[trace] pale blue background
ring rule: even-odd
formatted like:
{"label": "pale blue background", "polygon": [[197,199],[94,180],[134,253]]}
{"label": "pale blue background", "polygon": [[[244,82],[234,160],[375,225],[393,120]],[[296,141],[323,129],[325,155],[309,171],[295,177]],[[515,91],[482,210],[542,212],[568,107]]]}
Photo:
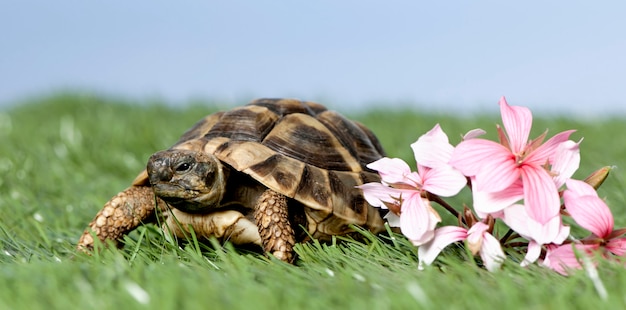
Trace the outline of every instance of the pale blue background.
{"label": "pale blue background", "polygon": [[0,106],[29,97],[66,89],[94,91],[139,100],[158,98],[178,104],[197,98],[219,99],[227,103],[244,103],[255,97],[294,97],[319,101],[343,110],[358,110],[379,102],[440,110],[453,109],[459,113],[475,110],[497,110],[497,100],[505,94],[510,103],[548,112],[578,113],[585,115],[612,112],[626,113],[626,1],[245,1],[2,1],[0,8]]}

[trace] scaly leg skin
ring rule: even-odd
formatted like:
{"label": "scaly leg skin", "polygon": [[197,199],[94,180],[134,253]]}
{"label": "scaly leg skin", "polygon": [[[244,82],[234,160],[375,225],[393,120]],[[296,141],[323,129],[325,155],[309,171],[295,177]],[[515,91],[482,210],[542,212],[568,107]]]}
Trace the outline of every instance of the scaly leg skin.
{"label": "scaly leg skin", "polygon": [[[145,186],[132,186],[118,194],[108,201],[91,222],[80,238],[77,247],[78,250],[86,252],[93,250],[95,241],[92,234],[94,234],[102,242],[110,240],[116,244],[122,239],[124,235],[138,227],[139,225],[152,222],[156,219],[155,214],[155,196],[151,187]],[[164,209],[166,205],[161,199],[157,199],[160,208]]]}
{"label": "scaly leg skin", "polygon": [[198,238],[205,237],[203,238],[215,237],[222,242],[229,241],[236,245],[257,244],[255,245],[262,246],[261,238],[256,225],[248,219],[240,212],[232,210],[217,211],[206,214],[192,214],[186,213],[177,209],[173,209],[168,213],[166,212],[163,230],[170,233],[179,238],[184,238],[189,236],[190,226]]}
{"label": "scaly leg skin", "polygon": [[293,263],[294,257],[293,248],[295,244],[295,234],[288,218],[288,211],[287,200],[285,196],[274,191],[268,189],[260,196],[255,209],[254,216],[262,242],[264,250],[272,254],[279,259],[289,263]]}

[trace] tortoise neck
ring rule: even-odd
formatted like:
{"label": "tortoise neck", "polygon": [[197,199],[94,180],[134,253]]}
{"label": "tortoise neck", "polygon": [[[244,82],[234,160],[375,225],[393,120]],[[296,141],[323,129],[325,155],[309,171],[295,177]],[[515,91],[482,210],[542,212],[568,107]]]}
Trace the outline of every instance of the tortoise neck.
{"label": "tortoise neck", "polygon": [[228,206],[237,205],[247,209],[254,209],[258,199],[267,188],[249,176],[234,169],[226,164],[223,164],[224,175],[226,180],[226,186],[224,195],[220,203],[220,207],[224,207]]}

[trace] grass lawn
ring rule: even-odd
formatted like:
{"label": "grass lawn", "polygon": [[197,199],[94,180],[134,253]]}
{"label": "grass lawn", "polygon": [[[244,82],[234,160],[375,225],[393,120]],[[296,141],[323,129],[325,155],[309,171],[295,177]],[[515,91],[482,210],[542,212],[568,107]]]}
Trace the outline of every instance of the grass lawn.
{"label": "grass lawn", "polygon": [[[84,228],[107,200],[130,183],[153,152],[169,147],[188,128],[203,116],[220,108],[209,104],[176,109],[157,104],[133,105],[114,99],[77,95],[60,95],[36,100],[0,112],[0,309],[208,309],[407,309],[411,308],[458,309],[560,309],[621,309],[626,305],[626,268],[616,263],[603,263],[598,266],[599,276],[608,293],[608,298],[601,298],[593,283],[583,270],[566,278],[536,265],[523,269],[509,259],[498,273],[490,273],[480,267],[460,249],[452,248],[441,256],[437,265],[418,271],[416,249],[399,235],[389,241],[371,236],[367,243],[307,244],[297,246],[299,260],[295,266],[229,247],[205,247],[194,244],[181,248],[170,243],[150,225],[130,234],[123,249],[108,249],[92,256],[75,253],[74,247]],[[581,179],[602,165],[618,166],[599,191],[613,211],[617,227],[626,227],[626,182],[622,168],[626,166],[626,118],[582,120],[535,115],[533,138],[549,127],[551,135],[566,129],[578,129],[572,139],[584,139],[581,145],[582,163],[575,177]],[[409,145],[438,122],[456,145],[462,133],[477,127],[487,129],[489,138],[495,139],[495,124],[500,122],[495,99],[492,115],[471,116],[426,114],[410,111],[356,111],[344,113],[364,123],[378,135],[389,155],[414,163]],[[450,201],[459,207],[466,197]]]}

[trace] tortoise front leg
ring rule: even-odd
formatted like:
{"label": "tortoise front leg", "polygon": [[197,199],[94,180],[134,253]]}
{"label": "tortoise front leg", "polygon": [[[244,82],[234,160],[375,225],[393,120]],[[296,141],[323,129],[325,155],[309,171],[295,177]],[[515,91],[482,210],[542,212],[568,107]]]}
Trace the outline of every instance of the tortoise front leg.
{"label": "tortoise front leg", "polygon": [[[94,250],[94,239],[92,233],[101,241],[111,240],[116,244],[122,239],[124,235],[137,228],[140,224],[154,222],[156,218],[155,215],[155,196],[151,187],[145,186],[131,186],[110,199],[98,213],[89,225],[80,238],[77,246],[77,250],[86,251]],[[161,199],[157,199],[160,208],[164,208],[166,204]]]}
{"label": "tortoise front leg", "polygon": [[292,263],[294,259],[294,255],[293,248],[295,244],[295,234],[288,218],[288,209],[287,200],[285,196],[274,191],[267,189],[260,197],[257,202],[254,213],[254,217],[260,234],[264,250],[272,254],[276,257],[288,263]]}

